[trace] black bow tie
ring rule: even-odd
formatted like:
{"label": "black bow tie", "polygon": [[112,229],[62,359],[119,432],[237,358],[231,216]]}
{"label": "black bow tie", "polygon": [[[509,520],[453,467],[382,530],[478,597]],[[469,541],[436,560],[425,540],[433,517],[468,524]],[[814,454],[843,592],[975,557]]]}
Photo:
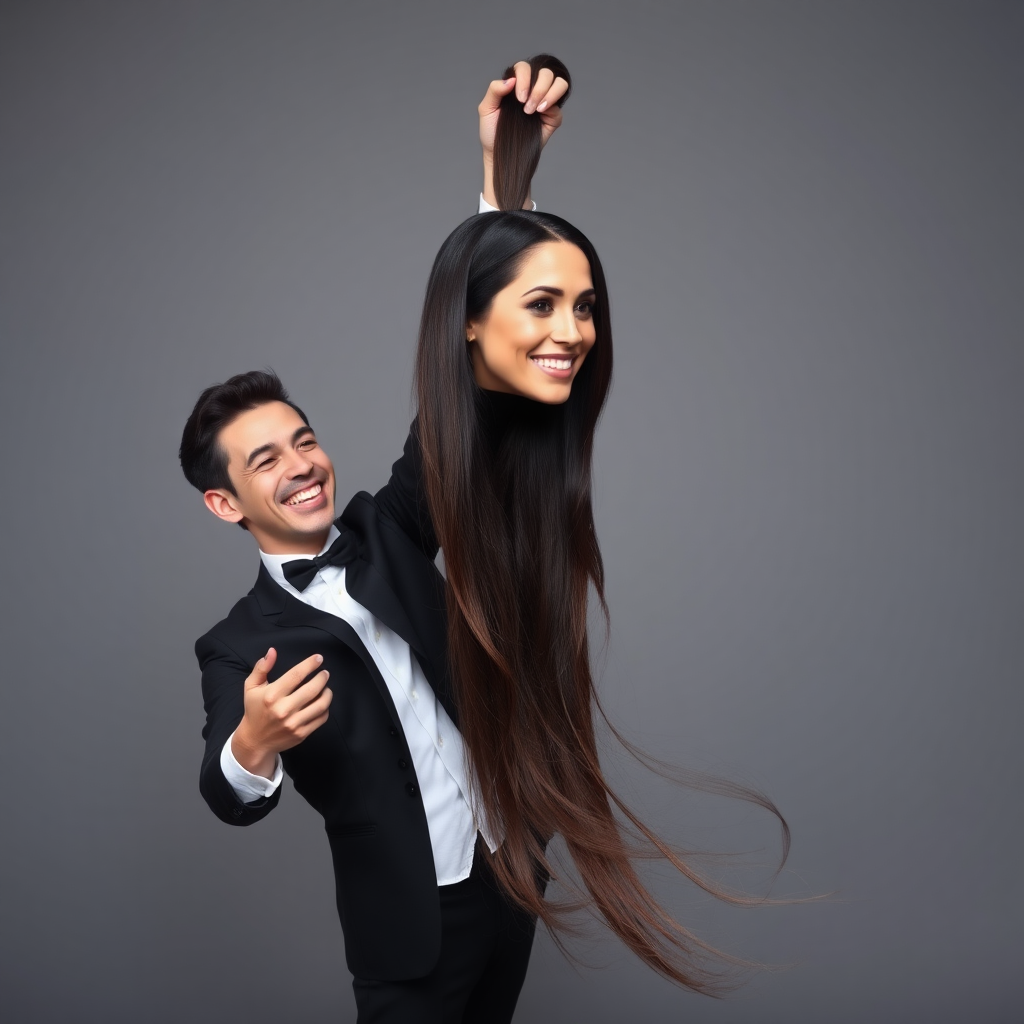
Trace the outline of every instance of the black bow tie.
{"label": "black bow tie", "polygon": [[345,566],[356,557],[358,545],[354,533],[344,528],[342,532],[327,551],[311,559],[295,559],[282,564],[283,573],[290,584],[299,591],[304,591],[321,569],[328,565]]}

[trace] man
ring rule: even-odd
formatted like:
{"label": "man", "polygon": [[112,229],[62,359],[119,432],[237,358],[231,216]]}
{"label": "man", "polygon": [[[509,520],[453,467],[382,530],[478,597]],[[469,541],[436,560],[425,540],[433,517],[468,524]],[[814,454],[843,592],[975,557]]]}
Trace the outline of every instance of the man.
{"label": "man", "polygon": [[[255,588],[197,643],[207,717],[200,788],[211,809],[228,824],[251,824],[269,813],[279,800],[282,771],[287,769],[298,791],[323,815],[334,862],[337,900],[361,1022],[511,1021],[531,949],[534,923],[507,902],[489,875],[479,843],[494,851],[501,837],[476,813],[447,673],[443,582],[427,553],[436,549],[419,492],[418,449],[412,437],[388,484],[374,496],[358,493],[335,521],[335,471],[307,419],[272,373],[250,372],[204,390],[185,427],[180,453],[183,470],[217,518],[245,527],[259,546],[261,565]],[[514,79],[492,83],[479,108],[485,172],[482,208],[493,198],[489,158],[498,103],[514,87],[527,112],[539,111],[548,138],[560,121],[559,100],[566,83],[542,71],[531,90],[528,64],[520,63]]]}

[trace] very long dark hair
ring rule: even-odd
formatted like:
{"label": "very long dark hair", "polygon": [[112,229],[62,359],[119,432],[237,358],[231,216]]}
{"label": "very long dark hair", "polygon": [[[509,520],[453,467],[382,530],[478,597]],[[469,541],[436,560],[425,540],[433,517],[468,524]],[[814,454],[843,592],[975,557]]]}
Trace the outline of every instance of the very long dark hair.
{"label": "very long dark hair", "polygon": [[[556,930],[566,923],[560,907],[545,899],[541,879],[551,871],[545,847],[554,834],[562,836],[585,889],[580,899],[593,906],[628,947],[655,970],[689,988],[710,994],[719,990],[733,958],[716,953],[670,917],[647,890],[633,867],[640,843],[653,848],[704,889],[731,902],[758,902],[715,887],[648,829],[610,789],[600,766],[594,722],[597,700],[590,665],[587,612],[590,585],[605,611],[603,566],[591,509],[591,461],[595,428],[610,386],[613,358],[607,290],[602,265],[589,239],[561,217],[515,210],[480,215],[461,224],[442,245],[430,275],[420,330],[416,377],[426,496],[435,532],[444,552],[447,581],[448,645],[459,720],[485,812],[505,836],[491,862],[499,883],[520,906]],[[596,340],[574,379],[568,400],[557,406],[482,391],[475,382],[466,339],[468,322],[485,319],[494,295],[509,284],[532,249],[551,240],[576,245],[588,259],[596,295],[593,312]],[[710,786],[777,811],[763,795],[725,782]],[[507,190],[513,203],[528,193],[529,179]]]}

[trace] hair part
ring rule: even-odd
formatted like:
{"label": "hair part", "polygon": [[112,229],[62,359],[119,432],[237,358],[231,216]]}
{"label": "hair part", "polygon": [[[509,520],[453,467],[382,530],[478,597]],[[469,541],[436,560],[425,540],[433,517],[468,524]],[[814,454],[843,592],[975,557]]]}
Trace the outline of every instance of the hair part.
{"label": "hair part", "polygon": [[303,411],[291,400],[281,381],[272,370],[256,370],[234,375],[225,382],[212,385],[201,393],[184,427],[179,450],[179,458],[186,480],[201,492],[213,489],[220,489],[236,495],[228,470],[228,456],[219,442],[220,432],[242,413],[273,402],[281,402],[293,408],[308,426],[309,420]]}

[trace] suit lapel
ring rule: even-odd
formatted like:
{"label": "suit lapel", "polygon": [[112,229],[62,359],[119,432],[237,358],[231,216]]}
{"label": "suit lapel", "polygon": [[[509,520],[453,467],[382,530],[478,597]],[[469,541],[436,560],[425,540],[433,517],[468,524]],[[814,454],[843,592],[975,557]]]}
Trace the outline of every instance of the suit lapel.
{"label": "suit lapel", "polygon": [[336,523],[339,529],[350,528],[360,540],[357,558],[346,569],[346,580],[349,594],[409,643],[439,701],[457,726],[458,717],[448,670],[444,583],[433,563],[392,520],[380,514],[372,495],[361,492],[353,497]]}
{"label": "suit lapel", "polygon": [[425,646],[401,604],[379,572],[368,562],[358,557],[346,566],[345,575],[346,589],[351,596],[402,638],[421,658],[426,656]]}
{"label": "suit lapel", "polygon": [[402,638],[416,654],[418,662],[440,703],[454,723],[458,725],[457,709],[451,697],[447,679],[440,676],[444,663],[439,668],[435,662],[435,653],[430,651],[412,622],[404,607],[386,581],[371,563],[359,556],[346,567],[346,588],[351,596]]}

